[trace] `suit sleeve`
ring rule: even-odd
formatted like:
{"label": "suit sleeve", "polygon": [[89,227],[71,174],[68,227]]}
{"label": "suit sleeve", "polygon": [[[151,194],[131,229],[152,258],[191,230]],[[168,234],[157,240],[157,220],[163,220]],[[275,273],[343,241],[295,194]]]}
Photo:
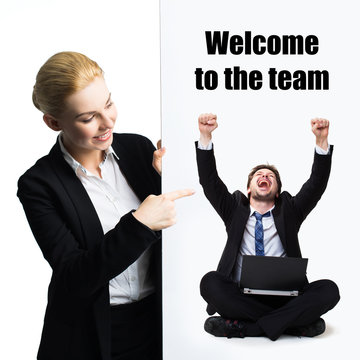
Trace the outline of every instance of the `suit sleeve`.
{"label": "suit sleeve", "polygon": [[197,142],[195,142],[197,163],[198,169],[199,180],[205,195],[224,222],[227,223],[229,220],[237,203],[235,197],[235,195],[230,193],[225,185],[218,175],[214,153],[214,147],[210,150],[202,150],[198,149]]}
{"label": "suit sleeve", "polygon": [[[147,248],[160,239],[160,234],[153,231],[135,219],[131,212],[125,214],[114,228],[104,235],[97,219],[91,217],[80,222],[78,213],[72,203],[73,199],[69,198],[65,190],[55,192],[53,183],[57,177],[46,171],[28,171],[19,179],[18,188],[18,196],[22,204],[32,231],[45,258],[53,269],[53,277],[56,281],[54,286],[60,287],[59,291],[66,292],[77,297],[86,298],[90,297],[113,278],[123,271],[139,257]],[[91,247],[86,246],[89,242],[84,237],[90,232],[93,238]],[[82,206],[92,205],[90,201]],[[86,231],[80,227],[87,226]]]}
{"label": "suit sleeve", "polygon": [[330,175],[333,147],[331,144],[330,150],[328,155],[320,155],[315,152],[314,157],[310,178],[306,181],[298,193],[293,199],[293,204],[298,214],[301,223],[305,219],[310,212],[316,205],[322,196],[327,186],[328,180]]}

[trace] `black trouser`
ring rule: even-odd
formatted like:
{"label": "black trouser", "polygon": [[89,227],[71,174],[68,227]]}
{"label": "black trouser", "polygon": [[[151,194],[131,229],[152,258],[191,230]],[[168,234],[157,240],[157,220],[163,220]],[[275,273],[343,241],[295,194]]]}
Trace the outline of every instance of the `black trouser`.
{"label": "black trouser", "polygon": [[215,308],[218,314],[227,319],[240,320],[256,322],[270,339],[275,340],[288,328],[308,325],[319,319],[320,316],[334,307],[340,299],[339,291],[337,285],[330,280],[321,280],[310,283],[305,286],[302,294],[296,297],[273,296],[253,295],[243,294],[237,284],[218,272],[214,271],[208,273],[202,278],[200,286],[201,294],[207,303]]}
{"label": "black trouser", "polygon": [[146,298],[139,301],[128,304],[113,306],[111,308],[111,334],[112,360],[161,360],[161,351],[160,347],[161,339],[161,333],[158,324],[155,295],[151,295]]}

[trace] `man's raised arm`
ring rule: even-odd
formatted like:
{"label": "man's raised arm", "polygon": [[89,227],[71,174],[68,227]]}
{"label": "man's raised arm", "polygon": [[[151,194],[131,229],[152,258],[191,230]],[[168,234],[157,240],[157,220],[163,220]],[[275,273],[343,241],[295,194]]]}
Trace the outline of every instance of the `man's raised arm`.
{"label": "man's raised arm", "polygon": [[202,185],[205,195],[225,223],[229,219],[236,204],[235,196],[229,192],[226,186],[218,176],[212,143],[212,132],[218,127],[217,116],[213,114],[201,114],[198,119],[198,123],[200,134],[199,142],[196,142],[196,154],[197,162],[200,184]]}
{"label": "man's raised arm", "polygon": [[329,124],[328,120],[321,118],[315,118],[311,120],[311,128],[316,138],[316,146],[313,165],[310,177],[305,183],[294,199],[294,203],[300,214],[303,221],[309,213],[316,205],[320,199],[326,188],[330,173],[331,165],[332,151],[333,147],[328,145]]}

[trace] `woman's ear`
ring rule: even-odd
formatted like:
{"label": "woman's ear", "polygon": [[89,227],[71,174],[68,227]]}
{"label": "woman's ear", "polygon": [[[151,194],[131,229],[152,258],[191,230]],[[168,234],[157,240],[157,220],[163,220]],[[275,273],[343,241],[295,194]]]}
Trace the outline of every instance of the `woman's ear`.
{"label": "woman's ear", "polygon": [[43,119],[47,126],[51,129],[55,131],[59,131],[62,129],[60,125],[59,124],[58,120],[56,118],[49,114],[44,114],[43,117]]}

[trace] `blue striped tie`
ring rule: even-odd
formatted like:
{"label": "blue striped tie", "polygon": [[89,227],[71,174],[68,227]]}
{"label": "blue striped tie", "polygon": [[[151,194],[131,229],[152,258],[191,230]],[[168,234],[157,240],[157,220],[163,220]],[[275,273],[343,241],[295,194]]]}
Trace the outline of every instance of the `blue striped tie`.
{"label": "blue striped tie", "polygon": [[264,250],[264,234],[262,220],[263,217],[269,217],[270,215],[270,211],[269,211],[262,215],[259,213],[255,211],[254,215],[256,219],[255,230],[255,248],[256,256],[263,256],[265,255]]}

